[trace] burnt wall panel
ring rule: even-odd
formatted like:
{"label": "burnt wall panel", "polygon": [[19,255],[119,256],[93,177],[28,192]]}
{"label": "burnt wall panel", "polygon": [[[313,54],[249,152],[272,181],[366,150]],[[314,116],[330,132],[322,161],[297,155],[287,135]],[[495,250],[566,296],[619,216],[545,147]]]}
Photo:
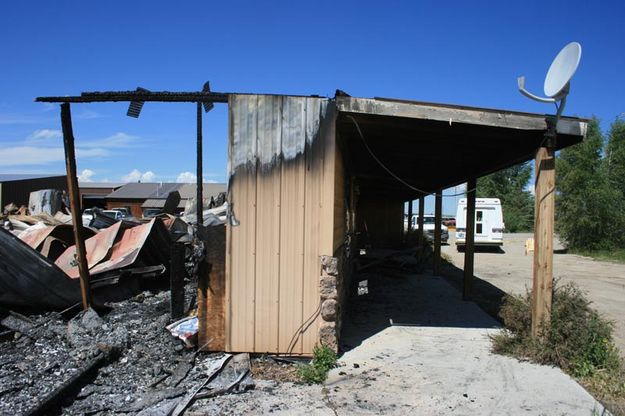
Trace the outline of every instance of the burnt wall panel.
{"label": "burnt wall panel", "polygon": [[234,214],[240,223],[238,227],[228,227],[227,290],[226,346],[229,351],[237,351],[310,354],[318,340],[320,255],[332,255],[334,227],[334,172],[335,168],[334,137],[335,111],[329,108],[327,99],[311,97],[232,95],[230,99],[230,137],[229,156],[231,199]]}

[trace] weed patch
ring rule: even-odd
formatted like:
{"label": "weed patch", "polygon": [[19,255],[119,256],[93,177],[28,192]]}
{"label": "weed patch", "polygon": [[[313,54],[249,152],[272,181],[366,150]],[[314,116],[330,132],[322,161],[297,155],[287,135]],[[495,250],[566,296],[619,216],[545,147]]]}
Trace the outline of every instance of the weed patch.
{"label": "weed patch", "polygon": [[326,346],[318,346],[316,345],[313,350],[313,359],[309,364],[303,365],[299,368],[298,373],[301,379],[307,383],[316,384],[322,383],[326,380],[328,371],[336,365],[337,357],[336,353]]}
{"label": "weed patch", "polygon": [[532,361],[537,363],[557,366],[576,378],[583,384],[600,400],[617,403],[625,400],[625,373],[623,361],[612,340],[613,323],[605,319],[594,309],[590,307],[590,302],[579,288],[571,282],[561,286],[557,282],[554,287],[550,326],[542,327],[538,339],[531,338],[531,293],[515,296],[506,295],[500,314],[505,328],[501,333],[492,337],[494,352]]}

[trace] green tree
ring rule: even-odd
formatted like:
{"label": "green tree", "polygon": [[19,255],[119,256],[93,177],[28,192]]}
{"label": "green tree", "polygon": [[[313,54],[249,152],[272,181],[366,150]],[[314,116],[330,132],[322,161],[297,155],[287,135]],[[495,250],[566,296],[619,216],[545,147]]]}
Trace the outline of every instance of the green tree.
{"label": "green tree", "polygon": [[502,205],[503,217],[506,229],[511,232],[527,231],[532,229],[533,225],[533,198],[530,192],[525,189],[531,177],[532,169],[530,163],[524,163],[494,173],[478,179],[476,192],[478,197],[491,197],[500,198]]}
{"label": "green tree", "polygon": [[588,250],[611,249],[618,238],[618,230],[614,225],[615,213],[622,209],[622,203],[617,190],[610,185],[603,158],[604,139],[598,121],[595,117],[589,124],[586,138],[582,143],[563,149],[559,154],[556,164],[556,184],[558,191],[556,213],[556,226],[559,234],[569,248],[581,250]]}
{"label": "green tree", "polygon": [[606,152],[604,161],[609,182],[611,187],[618,190],[623,197],[625,197],[625,119],[617,118],[612,124],[608,136],[608,142],[606,148]]}

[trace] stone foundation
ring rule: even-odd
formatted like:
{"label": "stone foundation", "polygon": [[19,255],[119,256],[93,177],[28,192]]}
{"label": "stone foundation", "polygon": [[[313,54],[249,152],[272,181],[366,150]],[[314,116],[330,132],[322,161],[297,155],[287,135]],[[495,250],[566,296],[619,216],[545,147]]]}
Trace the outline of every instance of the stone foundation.
{"label": "stone foundation", "polygon": [[318,335],[320,344],[328,347],[338,353],[338,344],[340,325],[340,305],[338,299],[338,262],[337,258],[329,256],[321,256],[321,271],[320,284],[321,312],[322,322],[320,326]]}

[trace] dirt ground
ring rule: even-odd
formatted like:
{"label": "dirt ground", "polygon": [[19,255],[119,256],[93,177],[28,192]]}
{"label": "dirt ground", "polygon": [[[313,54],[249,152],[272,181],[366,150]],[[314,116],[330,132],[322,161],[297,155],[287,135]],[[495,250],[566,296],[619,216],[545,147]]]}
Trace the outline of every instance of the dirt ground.
{"label": "dirt ground", "polygon": [[[573,281],[583,290],[587,293],[595,308],[606,317],[615,322],[615,342],[625,356],[625,264],[600,261],[576,255],[562,253],[563,246],[556,240],[554,248],[554,278],[559,279],[563,282]],[[489,283],[508,293],[522,293],[532,285],[532,273],[533,257],[532,253],[525,255],[525,241],[534,235],[529,233],[505,234],[504,239],[504,245],[502,251],[478,249],[475,255],[475,275]],[[442,252],[448,254],[457,268],[463,268],[464,262],[464,254],[457,251],[455,244],[455,232],[450,232],[449,245],[443,246]]]}

